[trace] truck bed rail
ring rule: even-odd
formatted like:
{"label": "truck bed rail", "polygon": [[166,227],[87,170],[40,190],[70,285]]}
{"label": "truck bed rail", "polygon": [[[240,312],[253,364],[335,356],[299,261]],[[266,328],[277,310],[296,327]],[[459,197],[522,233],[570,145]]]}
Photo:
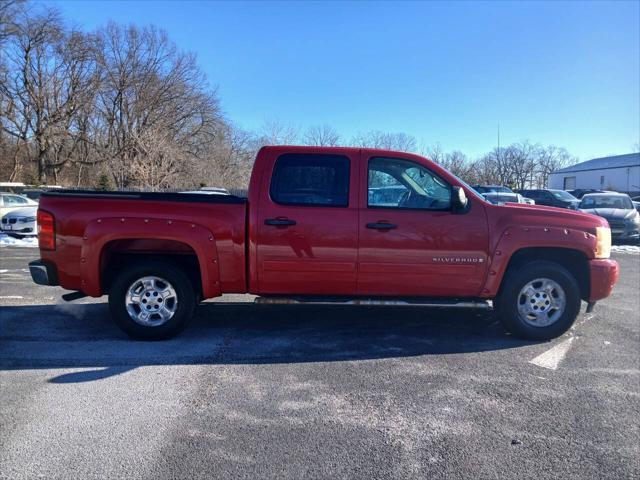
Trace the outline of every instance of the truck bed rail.
{"label": "truck bed rail", "polygon": [[175,202],[196,203],[231,204],[245,204],[248,199],[233,195],[219,195],[191,193],[165,192],[147,192],[125,191],[109,191],[87,190],[62,189],[43,192],[42,197],[69,197],[92,198],[103,198],[115,200],[119,199],[128,200],[167,201]]}

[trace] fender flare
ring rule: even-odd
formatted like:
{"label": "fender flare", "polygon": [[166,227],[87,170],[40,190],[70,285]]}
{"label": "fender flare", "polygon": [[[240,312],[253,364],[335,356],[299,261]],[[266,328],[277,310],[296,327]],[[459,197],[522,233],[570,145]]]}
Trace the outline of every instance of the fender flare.
{"label": "fender flare", "polygon": [[214,236],[208,229],[195,223],[169,219],[147,218],[124,216],[126,217],[106,217],[93,220],[87,223],[82,239],[80,265],[81,288],[83,292],[92,297],[98,297],[104,294],[101,283],[101,257],[105,247],[110,241],[129,239],[150,239],[171,240],[185,244],[192,248],[197,257],[200,269],[200,279],[204,298],[211,298],[221,295],[218,255]]}
{"label": "fender flare", "polygon": [[497,295],[511,259],[515,253],[523,249],[536,248],[553,248],[577,251],[585,255],[587,259],[593,258],[596,244],[596,236],[587,232],[566,227],[520,226],[511,226],[505,228],[495,248],[490,255],[490,264],[485,283],[480,296],[484,298],[493,298]]}

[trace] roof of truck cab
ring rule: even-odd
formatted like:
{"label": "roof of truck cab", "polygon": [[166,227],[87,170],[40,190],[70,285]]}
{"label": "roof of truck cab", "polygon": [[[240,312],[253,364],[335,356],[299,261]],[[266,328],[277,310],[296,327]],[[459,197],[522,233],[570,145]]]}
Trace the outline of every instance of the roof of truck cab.
{"label": "roof of truck cab", "polygon": [[331,153],[355,153],[362,152],[386,154],[392,153],[400,155],[409,155],[420,156],[410,152],[402,152],[398,150],[390,150],[383,148],[353,147],[318,147],[306,145],[267,145],[261,148],[267,150],[274,150],[289,151],[294,150],[303,151],[307,151],[311,153],[324,153],[322,152]]}
{"label": "roof of truck cab", "polygon": [[416,153],[378,148],[332,146],[312,146],[290,145],[270,145],[262,147],[260,151],[267,151],[287,153],[294,153],[291,151],[296,151],[301,153],[332,154],[355,154],[363,152],[369,155],[378,155],[382,156],[395,155],[411,157],[429,158]]}

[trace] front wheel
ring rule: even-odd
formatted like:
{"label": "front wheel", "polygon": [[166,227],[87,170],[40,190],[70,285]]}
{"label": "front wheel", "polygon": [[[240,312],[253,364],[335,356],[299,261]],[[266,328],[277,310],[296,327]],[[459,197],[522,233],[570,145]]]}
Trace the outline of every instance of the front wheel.
{"label": "front wheel", "polygon": [[148,261],[134,264],[123,271],[115,280],[111,286],[109,294],[109,307],[116,323],[132,338],[152,340],[166,339],[179,333],[187,324],[194,314],[195,304],[195,296],[193,285],[183,271],[173,264],[159,261]]}
{"label": "front wheel", "polygon": [[533,340],[545,340],[554,338],[566,332],[572,325],[580,312],[581,302],[580,290],[576,279],[565,267],[552,262],[539,261],[524,264],[516,270],[506,273],[499,297],[495,300],[499,317],[507,330],[520,337]]}

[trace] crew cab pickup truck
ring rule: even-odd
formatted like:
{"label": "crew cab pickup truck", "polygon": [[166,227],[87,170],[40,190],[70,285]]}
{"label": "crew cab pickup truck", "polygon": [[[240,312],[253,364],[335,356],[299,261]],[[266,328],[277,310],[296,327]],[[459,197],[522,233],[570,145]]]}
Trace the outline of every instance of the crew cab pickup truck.
{"label": "crew cab pickup truck", "polygon": [[94,298],[108,293],[111,315],[122,329],[135,338],[156,339],[170,337],[185,327],[199,301],[228,293],[254,293],[262,303],[329,302],[374,305],[415,305],[493,308],[509,331],[528,339],[548,339],[566,332],[579,314],[583,300],[589,308],[610,294],[619,274],[618,264],[610,259],[611,235],[607,221],[594,215],[563,209],[522,204],[493,205],[458,178],[424,157],[406,153],[360,148],[272,146],[262,148],[257,155],[246,199],[231,195],[201,195],[190,193],[149,193],[70,191],[46,192],[41,196],[38,213],[40,260],[30,263],[31,276],[37,284],[56,285]]}

